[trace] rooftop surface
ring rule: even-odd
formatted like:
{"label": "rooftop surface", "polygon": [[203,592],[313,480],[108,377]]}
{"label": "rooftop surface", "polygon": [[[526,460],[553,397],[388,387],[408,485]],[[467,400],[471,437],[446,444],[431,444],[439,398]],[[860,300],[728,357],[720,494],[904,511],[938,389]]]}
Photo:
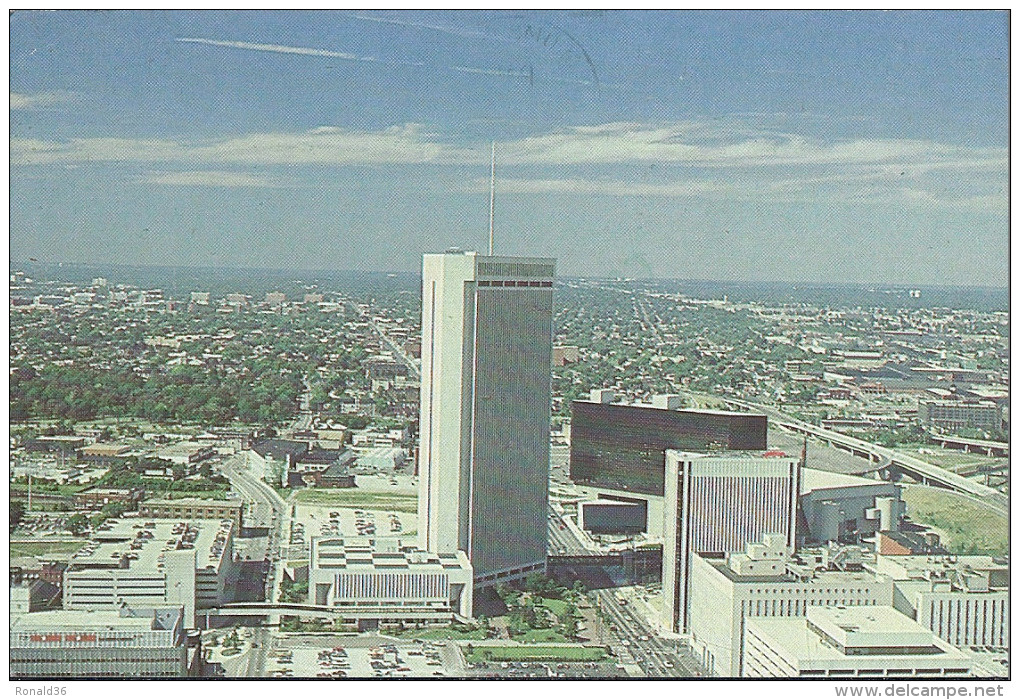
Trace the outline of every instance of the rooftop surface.
{"label": "rooftop surface", "polygon": [[[98,629],[123,630],[127,629],[142,630],[150,630],[154,628],[154,611],[150,609],[135,611],[134,615],[121,615],[120,611],[112,610],[55,610],[36,612],[13,617],[10,622],[10,631],[15,632],[30,632],[44,630],[70,629],[75,630],[87,629],[94,630]],[[159,629],[172,628],[173,624],[181,613],[180,609],[168,608],[158,608]]]}
{"label": "rooftop surface", "polygon": [[[866,624],[884,640],[893,641],[905,634],[911,640],[920,640],[924,634],[924,646],[933,648],[935,653],[912,653],[910,647],[902,644],[879,644],[889,652],[864,655],[846,655],[808,627],[808,618],[773,618],[757,617],[748,621],[748,627],[761,636],[767,637],[769,643],[778,647],[787,654],[802,662],[822,662],[848,661],[858,665],[865,661],[869,667],[881,668],[890,666],[901,667],[906,665],[930,667],[934,665],[957,664],[962,668],[970,666],[966,655],[894,609],[886,606],[861,606],[843,609],[854,613],[843,620],[847,625],[851,619]],[[837,610],[834,608],[809,608],[809,616],[822,610]],[[895,647],[900,647],[903,651],[897,652]]]}
{"label": "rooftop surface", "polygon": [[368,572],[383,570],[414,570],[421,573],[437,573],[452,569],[471,569],[464,553],[435,554],[423,552],[397,538],[359,538],[313,537],[311,547],[312,554],[311,563],[313,568],[341,569]]}
{"label": "rooftop surface", "polygon": [[730,580],[736,583],[785,583],[805,585],[816,585],[828,583],[835,585],[854,583],[876,583],[876,575],[866,570],[852,571],[815,571],[809,580],[805,581],[788,572],[777,576],[760,575],[756,576],[742,575],[736,573],[728,567],[724,557],[698,555]]}
{"label": "rooftop surface", "polygon": [[231,507],[238,507],[244,503],[239,499],[205,499],[194,497],[168,499],[162,498],[147,499],[143,501],[143,505],[153,506],[158,505],[187,506]]}
{"label": "rooftop surface", "polygon": [[220,568],[225,551],[225,544],[233,526],[231,520],[193,520],[133,518],[107,522],[113,527],[95,533],[93,540],[70,559],[71,568],[129,569],[142,572],[155,571],[161,567],[166,552],[195,550],[197,569]]}

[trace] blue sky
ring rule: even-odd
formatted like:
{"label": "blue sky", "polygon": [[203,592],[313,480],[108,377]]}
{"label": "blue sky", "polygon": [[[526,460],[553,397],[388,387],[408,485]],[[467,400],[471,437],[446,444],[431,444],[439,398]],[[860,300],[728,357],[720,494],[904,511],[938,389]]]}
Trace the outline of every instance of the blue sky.
{"label": "blue sky", "polygon": [[497,252],[558,257],[560,274],[724,279],[1005,285],[1007,281],[1008,18],[1001,12],[285,12],[118,12],[16,12],[11,19],[11,256],[17,260],[387,270],[416,270],[422,252],[454,246],[480,249],[487,244],[489,143],[497,141]]}

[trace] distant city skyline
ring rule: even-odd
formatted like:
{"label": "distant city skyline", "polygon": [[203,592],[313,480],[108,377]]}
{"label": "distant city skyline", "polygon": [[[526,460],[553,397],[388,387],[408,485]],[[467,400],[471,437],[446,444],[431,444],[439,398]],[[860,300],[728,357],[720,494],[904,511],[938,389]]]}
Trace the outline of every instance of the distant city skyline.
{"label": "distant city skyline", "polygon": [[16,12],[11,18],[11,255],[13,260],[161,265],[416,271],[424,251],[487,249],[489,147],[497,141],[496,254],[556,257],[562,276],[1004,286],[1008,283],[1008,14],[1001,12],[232,12]]}

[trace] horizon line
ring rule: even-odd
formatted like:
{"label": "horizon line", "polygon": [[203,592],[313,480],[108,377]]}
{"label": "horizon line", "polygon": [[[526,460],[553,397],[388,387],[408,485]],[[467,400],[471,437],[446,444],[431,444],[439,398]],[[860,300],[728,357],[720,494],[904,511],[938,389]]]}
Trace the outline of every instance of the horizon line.
{"label": "horizon line", "polygon": [[[614,275],[557,275],[556,280],[585,280],[623,282],[678,282],[747,285],[785,285],[828,288],[844,286],[860,287],[869,286],[881,286],[897,288],[965,289],[1009,291],[1011,286],[1009,282],[1002,286],[989,285],[945,284],[918,282],[895,282],[868,280],[862,281],[834,281],[742,279],[693,278]],[[175,269],[243,272],[256,271],[287,273],[408,275],[422,276],[420,270],[412,271],[396,269],[384,270],[370,270],[315,268],[283,268],[227,265],[215,266],[191,264],[101,263],[54,261],[11,261],[8,268],[13,272],[16,267],[37,266],[91,268],[121,268],[171,271]]]}

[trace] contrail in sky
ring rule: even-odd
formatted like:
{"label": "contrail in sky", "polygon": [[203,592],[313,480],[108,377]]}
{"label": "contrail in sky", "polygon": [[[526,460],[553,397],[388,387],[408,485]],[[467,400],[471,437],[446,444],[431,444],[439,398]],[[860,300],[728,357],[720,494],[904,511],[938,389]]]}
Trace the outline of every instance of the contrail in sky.
{"label": "contrail in sky", "polygon": [[226,41],[198,38],[177,38],[176,41],[183,43],[190,43],[246,50],[334,58],[356,61],[386,64],[421,66],[425,64],[418,62],[395,61],[380,59],[370,56],[361,56],[349,53],[300,47],[232,41]]}
{"label": "contrail in sky", "polygon": [[[424,67],[426,63],[383,59],[344,52],[293,46],[200,38],[180,37],[175,39],[178,42],[245,50],[328,58],[388,65]],[[442,67],[443,69],[472,74],[521,78],[526,78],[533,83],[535,79],[534,71],[519,71],[503,69],[494,69],[455,65]],[[551,81],[584,85],[598,85],[597,81],[576,80],[546,76]],[[403,23],[398,21],[370,18],[374,21],[398,24]]]}
{"label": "contrail in sky", "polygon": [[461,66],[450,66],[450,70],[461,72],[476,74],[501,76],[522,77],[529,77],[530,74],[526,72],[506,70],[477,68]]}
{"label": "contrail in sky", "polygon": [[395,19],[384,17],[353,13],[349,16],[361,20],[396,25],[400,26],[427,29],[466,38],[488,39],[505,42],[504,38],[493,36],[476,29],[464,29],[456,27]]}

